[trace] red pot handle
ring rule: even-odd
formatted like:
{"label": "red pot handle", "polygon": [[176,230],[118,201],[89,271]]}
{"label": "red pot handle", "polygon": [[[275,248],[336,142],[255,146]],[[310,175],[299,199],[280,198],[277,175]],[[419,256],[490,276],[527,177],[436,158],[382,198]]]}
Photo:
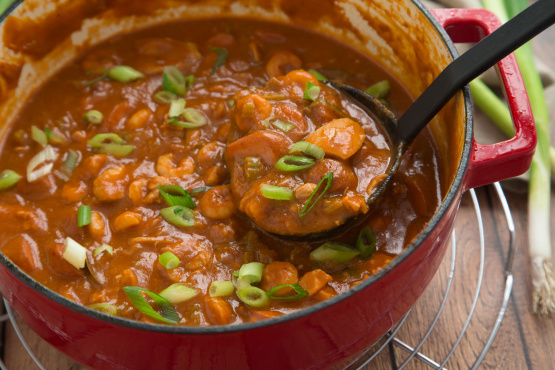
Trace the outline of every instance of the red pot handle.
{"label": "red pot handle", "polygon": [[[469,165],[465,180],[465,187],[468,189],[488,184],[522,174],[529,168],[536,146],[537,138],[533,116],[525,86],[514,54],[511,54],[498,63],[498,67],[515,127],[515,136],[509,140],[489,145],[479,145],[473,137]],[[493,13],[480,9],[436,9],[431,11],[455,43],[476,43],[499,27],[501,23]]]}

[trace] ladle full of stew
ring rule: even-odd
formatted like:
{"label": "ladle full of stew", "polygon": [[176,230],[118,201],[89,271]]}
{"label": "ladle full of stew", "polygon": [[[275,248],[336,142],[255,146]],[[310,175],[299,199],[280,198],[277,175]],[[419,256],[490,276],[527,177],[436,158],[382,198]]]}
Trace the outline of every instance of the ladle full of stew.
{"label": "ladle full of stew", "polygon": [[[303,71],[293,71],[282,77],[271,79],[265,88],[239,92],[234,127],[229,137],[226,158],[231,174],[231,188],[240,210],[262,229],[275,234],[292,237],[321,235],[337,228],[368,212],[377,203],[399,169],[401,159],[415,138],[438,112],[461,88],[523,44],[555,22],[555,0],[539,0],[456,59],[444,70],[399,119],[378,99],[360,90],[338,82],[327,81],[321,76]],[[277,117],[287,116],[288,108],[286,104],[269,106],[266,99],[277,100],[295,103],[307,117],[289,117],[288,121]],[[243,153],[253,146],[260,148],[264,154],[258,157],[246,157]],[[376,165],[372,168],[353,168],[364,156]],[[336,118],[324,124],[315,124],[333,110]],[[374,135],[378,138],[370,151],[365,144],[365,138]],[[324,101],[324,108],[316,108],[305,103],[317,100]],[[349,101],[343,95],[347,95],[355,101]],[[373,120],[374,126],[365,123]]]}

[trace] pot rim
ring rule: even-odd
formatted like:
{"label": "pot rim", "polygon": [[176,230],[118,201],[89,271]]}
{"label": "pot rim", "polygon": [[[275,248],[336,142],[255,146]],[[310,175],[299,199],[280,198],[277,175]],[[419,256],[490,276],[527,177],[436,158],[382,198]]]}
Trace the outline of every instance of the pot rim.
{"label": "pot rim", "polygon": [[[38,283],[0,252],[0,263],[13,275],[32,289],[59,304],[77,313],[114,325],[133,329],[142,330],[164,334],[185,334],[189,335],[234,333],[262,328],[296,320],[327,308],[349,298],[365,289],[403,263],[431,234],[453,202],[457,200],[459,192],[463,190],[464,180],[469,163],[473,136],[473,113],[470,88],[466,85],[463,89],[465,117],[465,125],[464,142],[458,168],[452,183],[438,209],[427,225],[411,243],[384,268],[350,289],[334,297],[298,311],[281,316],[255,322],[227,325],[202,327],[184,326],[171,326],[163,324],[147,323],[109,315],[92,309],[70,300]],[[445,30],[429,9],[424,6],[419,0],[410,0],[434,27],[442,39],[453,60],[459,56],[457,49]],[[15,0],[0,18],[0,23],[21,4],[24,0]]]}

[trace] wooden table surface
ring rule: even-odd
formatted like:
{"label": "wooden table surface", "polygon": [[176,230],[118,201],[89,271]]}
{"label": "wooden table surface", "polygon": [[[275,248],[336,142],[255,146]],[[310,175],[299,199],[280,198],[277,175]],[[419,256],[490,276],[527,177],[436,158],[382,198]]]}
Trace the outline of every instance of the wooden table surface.
{"label": "wooden table surface", "polygon": [[[482,368],[517,369],[550,369],[555,367],[555,319],[550,317],[538,317],[532,313],[530,266],[527,251],[527,195],[506,192],[516,231],[516,251],[513,267],[514,285],[506,313],[498,334],[482,364]],[[493,186],[475,189],[482,216],[485,233],[485,266],[481,292],[469,327],[446,366],[449,370],[470,368],[480,353],[493,326],[502,301],[505,278],[504,268],[509,242],[509,233],[503,211]],[[434,328],[420,352],[440,364],[450,352],[460,333],[472,304],[477,284],[480,258],[478,223],[471,196],[467,193],[464,197],[455,227],[457,246],[455,274],[445,307]],[[395,338],[413,347],[419,343],[433,321],[446,289],[451,261],[451,252],[448,251],[442,266],[427,290],[419,300]],[[9,370],[24,370],[36,368],[17,338],[11,325],[5,322],[0,341],[3,362]],[[28,329],[19,319],[20,328],[33,351],[47,369],[81,369],[79,365],[58,352]],[[402,364],[408,354],[397,345],[393,344],[386,347],[366,369],[395,369]],[[534,41],[534,47],[541,60],[555,70],[555,28],[551,27]],[[425,369],[429,366],[414,359],[408,364],[410,369]],[[555,226],[555,199],[552,192],[551,225]],[[551,107],[552,122],[555,122],[555,107]],[[552,228],[552,237],[555,241],[555,227]]]}

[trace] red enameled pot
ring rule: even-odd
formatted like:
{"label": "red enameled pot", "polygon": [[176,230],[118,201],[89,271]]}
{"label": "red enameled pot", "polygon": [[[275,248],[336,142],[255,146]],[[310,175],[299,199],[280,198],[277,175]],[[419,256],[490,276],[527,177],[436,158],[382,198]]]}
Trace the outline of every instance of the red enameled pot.
{"label": "red enameled pot", "polygon": [[[513,55],[499,63],[499,69],[516,127],[516,136],[506,142],[490,145],[480,145],[473,139],[472,120],[472,107],[468,88],[454,98],[432,127],[444,158],[447,180],[442,204],[425,229],[401,255],[380,272],[343,294],[299,312],[259,322],[230,326],[196,328],[149,324],[108,316],[76,304],[39,285],[0,253],[0,292],[27,325],[53,346],[85,366],[96,369],[189,368],[252,368],[277,369],[326,368],[344,365],[378,340],[410,309],[429,283],[442,260],[462,194],[468,189],[519,175],[529,167],[536,143],[536,135],[528,98]],[[350,19],[353,27],[365,19],[371,19],[374,11],[386,27],[375,27],[376,33],[382,37],[374,49],[365,51],[378,57],[391,52],[382,41],[389,45],[406,45],[387,58],[382,58],[386,67],[393,70],[415,95],[424,89],[433,76],[457,55],[453,42],[476,42],[499,26],[499,21],[488,12],[479,10],[436,10],[431,12],[416,0],[345,0],[305,1],[302,8],[295,8],[295,1],[277,1],[290,17],[310,17],[311,5]],[[418,59],[428,59],[431,66],[411,82],[410,64],[427,63],[410,61],[411,52]],[[183,0],[178,6],[203,7],[199,2]],[[246,9],[257,1],[241,0],[236,3]],[[0,107],[0,117],[8,111],[9,98]],[[346,35],[356,48],[365,45]],[[391,36],[392,25],[398,27],[399,35]],[[232,6],[228,3],[227,11],[239,11]],[[418,38],[407,42],[403,37]]]}

